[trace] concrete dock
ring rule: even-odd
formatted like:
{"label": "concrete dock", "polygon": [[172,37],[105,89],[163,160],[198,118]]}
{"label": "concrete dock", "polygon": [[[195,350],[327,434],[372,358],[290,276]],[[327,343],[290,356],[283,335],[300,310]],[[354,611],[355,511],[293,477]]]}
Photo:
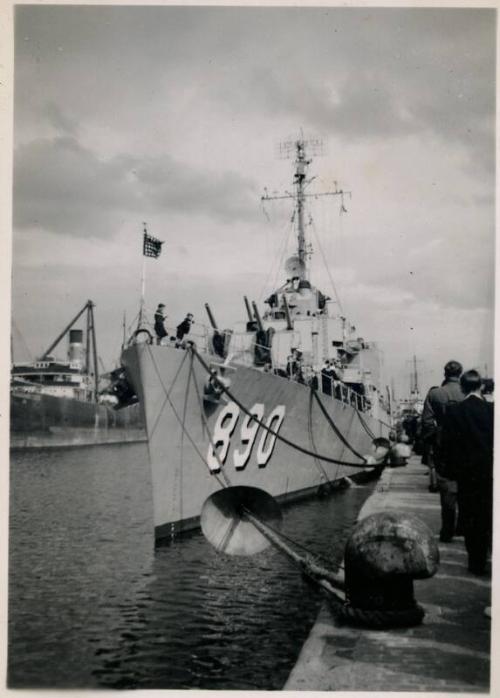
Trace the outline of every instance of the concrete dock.
{"label": "concrete dock", "polygon": [[[426,613],[423,623],[417,627],[384,631],[350,627],[335,620],[326,602],[283,689],[288,690],[369,691],[488,692],[490,687],[490,620],[483,611],[491,604],[491,575],[477,576],[467,571],[467,557],[462,536],[447,544],[439,543],[440,563],[437,574],[432,578],[415,582],[415,597]],[[440,526],[440,510],[439,495],[428,492],[428,471],[418,457],[412,457],[406,467],[384,470],[375,490],[366,502],[359,515],[360,519],[370,514],[391,509],[414,514],[438,534]]]}

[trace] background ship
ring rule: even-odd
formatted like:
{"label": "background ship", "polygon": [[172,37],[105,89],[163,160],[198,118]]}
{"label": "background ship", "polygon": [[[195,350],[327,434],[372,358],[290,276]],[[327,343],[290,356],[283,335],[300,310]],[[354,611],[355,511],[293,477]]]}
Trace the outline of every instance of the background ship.
{"label": "background ship", "polygon": [[[338,196],[344,212],[344,190],[312,194],[306,193],[306,171],[310,163],[305,150],[314,144],[301,138],[290,145],[295,158],[294,191],[279,197],[262,197],[289,199],[294,202],[293,218],[297,235],[297,253],[286,262],[286,282],[269,296],[264,314],[245,298],[247,319],[229,330],[220,330],[208,304],[209,327],[203,335],[188,336],[189,342],[155,346],[142,325],[121,356],[125,378],[138,398],[144,412],[151,461],[156,539],[198,526],[208,499],[229,510],[258,497],[262,492],[280,501],[290,501],[321,492],[341,478],[366,468],[374,437],[386,436],[390,428],[387,405],[380,387],[381,356],[377,345],[360,337],[332,300],[310,283],[307,261],[311,252],[306,243],[304,219],[306,199],[310,196]],[[219,503],[219,490],[228,493]]]}
{"label": "background ship", "polygon": [[[114,409],[117,401],[106,388],[106,377],[99,377],[93,308],[94,304],[89,300],[82,309],[38,360],[25,363],[13,363],[11,371],[10,413],[10,447],[18,448],[76,446],[135,441],[146,439],[139,405],[130,404],[126,409],[118,411]],[[51,353],[67,335],[69,342],[66,360],[55,358]],[[72,327],[86,313],[86,339],[84,347],[84,331]]]}

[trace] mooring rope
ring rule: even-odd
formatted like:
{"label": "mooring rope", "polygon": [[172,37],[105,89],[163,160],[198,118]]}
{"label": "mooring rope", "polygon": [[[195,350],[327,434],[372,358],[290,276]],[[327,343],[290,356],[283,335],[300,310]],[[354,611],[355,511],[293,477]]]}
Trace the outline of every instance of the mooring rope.
{"label": "mooring rope", "polygon": [[375,434],[367,424],[364,419],[361,415],[358,409],[354,408],[357,415],[361,424],[368,435],[372,440],[375,438]]}
{"label": "mooring rope", "polygon": [[[325,469],[318,458],[316,454],[318,453],[315,441],[312,420],[312,391],[311,389],[309,398],[308,417],[308,426],[309,438],[310,442],[315,454],[314,458],[314,462],[320,473],[324,477],[326,484],[330,484],[330,479]],[[341,466],[337,465],[337,475],[339,467]]]}
{"label": "mooring rope", "polygon": [[[214,376],[214,380],[216,381],[222,392],[226,393],[231,400],[244,412],[251,417],[265,430],[279,440],[298,451],[312,457],[316,457],[323,461],[342,465],[347,467],[360,468],[373,468],[373,465],[368,463],[364,457],[360,456],[364,462],[360,463],[355,463],[332,458],[328,456],[316,453],[288,439],[272,429],[250,412],[234,394]],[[211,374],[210,369],[204,360],[192,344],[189,349],[192,351],[208,374]]]}
{"label": "mooring rope", "polygon": [[193,370],[193,380],[195,388],[195,391],[197,395],[200,412],[202,423],[207,433],[212,450],[216,458],[221,474],[221,475],[225,482],[225,487],[231,486],[230,480],[226,473],[216,448],[214,440],[204,413],[203,404],[195,373]]}
{"label": "mooring rope", "polygon": [[357,450],[354,449],[337,427],[320,399],[318,394],[316,390],[310,389],[319,405],[321,410],[327,421],[337,436],[352,453],[359,458],[364,460],[366,463],[366,458],[360,454]]}
{"label": "mooring rope", "polygon": [[389,610],[364,609],[352,606],[349,602],[342,600],[328,584],[320,582],[321,586],[328,591],[328,598],[332,612],[338,619],[346,623],[359,627],[366,627],[374,629],[379,629],[416,626],[421,623],[425,615],[425,611],[419,604],[415,603],[407,609]]}
{"label": "mooring rope", "polygon": [[[274,533],[298,548],[302,550],[310,556],[315,560],[321,560],[325,563],[331,564],[331,560],[325,556],[300,543],[294,539],[288,536],[280,530],[273,526],[267,521],[266,521],[264,525]],[[245,507],[243,507],[243,513],[253,513]],[[337,566],[339,569],[343,569],[343,565],[339,563]],[[252,515],[257,518],[255,514]]]}

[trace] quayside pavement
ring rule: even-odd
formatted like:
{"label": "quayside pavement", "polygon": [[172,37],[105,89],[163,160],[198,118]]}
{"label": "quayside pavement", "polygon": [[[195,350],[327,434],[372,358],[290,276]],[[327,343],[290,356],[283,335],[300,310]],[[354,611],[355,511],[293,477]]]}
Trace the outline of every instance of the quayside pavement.
{"label": "quayside pavement", "polygon": [[[433,578],[414,582],[415,598],[424,607],[426,615],[422,624],[417,627],[384,631],[349,627],[336,621],[325,603],[313,628],[285,685],[284,690],[373,691],[488,692],[490,683],[490,620],[483,612],[491,603],[491,576],[478,577],[468,572],[463,537],[446,544],[439,542],[440,562],[437,574]],[[440,526],[440,512],[439,495],[428,492],[428,471],[418,457],[412,457],[406,467],[384,470],[375,490],[366,502],[359,515],[360,519],[370,514],[388,510],[400,510],[418,517],[437,533]]]}

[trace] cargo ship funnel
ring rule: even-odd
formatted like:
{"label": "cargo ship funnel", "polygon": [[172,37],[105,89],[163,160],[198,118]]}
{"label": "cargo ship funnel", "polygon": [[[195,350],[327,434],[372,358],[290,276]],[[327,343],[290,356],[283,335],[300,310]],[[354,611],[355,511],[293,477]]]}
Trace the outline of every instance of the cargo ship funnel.
{"label": "cargo ship funnel", "polygon": [[68,357],[69,361],[73,362],[78,363],[80,369],[83,365],[83,330],[77,329],[71,329],[69,333],[69,342]]}

